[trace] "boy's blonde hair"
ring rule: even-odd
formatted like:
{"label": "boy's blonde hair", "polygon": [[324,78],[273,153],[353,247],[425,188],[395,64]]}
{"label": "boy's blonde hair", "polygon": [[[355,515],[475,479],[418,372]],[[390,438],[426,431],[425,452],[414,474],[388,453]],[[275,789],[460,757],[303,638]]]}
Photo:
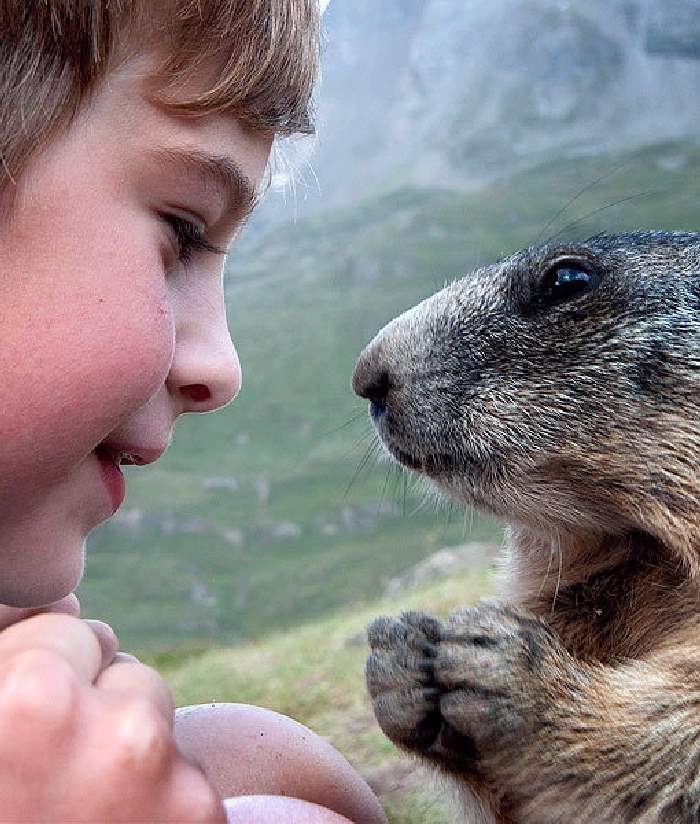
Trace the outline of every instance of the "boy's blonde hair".
{"label": "boy's blonde hair", "polygon": [[[319,0],[0,0],[0,190],[20,173],[33,153],[70,122],[80,107],[112,69],[133,55],[151,52],[159,61],[153,84],[153,97],[164,105],[184,113],[230,112],[245,126],[254,131],[271,134],[313,133],[311,98],[318,67]],[[183,92],[189,77],[210,78],[206,88],[195,95]]]}

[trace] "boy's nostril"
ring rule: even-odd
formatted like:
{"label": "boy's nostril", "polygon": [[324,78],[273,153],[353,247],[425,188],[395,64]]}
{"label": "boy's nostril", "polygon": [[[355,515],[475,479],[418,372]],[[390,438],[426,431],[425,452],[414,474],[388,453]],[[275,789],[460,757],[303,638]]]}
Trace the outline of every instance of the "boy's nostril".
{"label": "boy's nostril", "polygon": [[211,392],[207,386],[200,384],[192,384],[181,387],[181,392],[191,400],[197,402],[205,402],[211,399]]}

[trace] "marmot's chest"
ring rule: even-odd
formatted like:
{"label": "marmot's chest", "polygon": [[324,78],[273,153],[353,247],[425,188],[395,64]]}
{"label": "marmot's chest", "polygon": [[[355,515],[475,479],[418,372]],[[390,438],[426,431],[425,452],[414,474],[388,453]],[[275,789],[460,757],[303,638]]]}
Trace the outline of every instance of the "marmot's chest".
{"label": "marmot's chest", "polygon": [[700,623],[700,591],[688,580],[659,568],[649,568],[641,572],[638,567],[633,570],[626,565],[592,577],[587,581],[568,587],[561,587],[547,599],[541,595],[526,605],[545,619],[552,627],[570,653],[581,660],[609,664],[622,659],[635,659],[644,657],[689,623]]}

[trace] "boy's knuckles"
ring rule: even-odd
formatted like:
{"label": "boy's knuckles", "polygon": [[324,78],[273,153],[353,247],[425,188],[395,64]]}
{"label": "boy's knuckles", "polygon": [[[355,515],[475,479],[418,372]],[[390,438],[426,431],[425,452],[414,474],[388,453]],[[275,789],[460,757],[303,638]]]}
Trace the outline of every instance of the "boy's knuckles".
{"label": "boy's knuckles", "polygon": [[85,622],[71,615],[56,613],[45,613],[34,616],[15,624],[0,632],[0,667],[4,660],[31,649],[43,650],[64,658],[79,676],[91,682],[98,671],[103,656],[97,637]]}
{"label": "boy's knuckles", "polygon": [[0,727],[4,718],[11,722],[14,730],[19,725],[37,727],[47,732],[53,728],[66,726],[74,721],[79,703],[81,686],[74,671],[62,656],[50,650],[35,648],[18,653],[5,662],[0,675]]}
{"label": "boy's knuckles", "polygon": [[133,659],[115,663],[102,672],[95,683],[98,689],[103,695],[128,696],[126,697],[139,696],[158,709],[162,717],[171,722],[173,709],[170,691],[160,675],[156,670]]}
{"label": "boy's knuckles", "polygon": [[173,818],[178,821],[202,824],[210,822],[226,822],[223,803],[201,772],[196,768],[182,761],[173,773],[171,802],[173,810]]}
{"label": "boy's knuckles", "polygon": [[153,775],[163,772],[174,753],[174,747],[167,722],[162,715],[149,701],[134,699],[121,702],[110,711],[110,722],[106,727],[105,734],[109,737],[105,748],[109,755],[109,768],[114,774],[114,778],[118,780],[136,773]]}
{"label": "boy's knuckles", "polygon": [[84,619],[84,623],[88,626],[95,635],[99,643],[102,655],[102,666],[106,667],[114,660],[119,644],[117,636],[112,627],[104,622],[93,619]]}

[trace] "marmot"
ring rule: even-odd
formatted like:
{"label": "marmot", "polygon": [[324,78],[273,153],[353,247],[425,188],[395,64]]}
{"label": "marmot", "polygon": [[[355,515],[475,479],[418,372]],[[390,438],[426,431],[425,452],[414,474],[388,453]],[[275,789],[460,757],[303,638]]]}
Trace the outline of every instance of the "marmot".
{"label": "marmot", "polygon": [[509,523],[505,600],[458,611],[445,622],[417,613],[376,620],[369,631],[368,687],[380,726],[396,744],[440,766],[478,797],[482,814],[475,820],[543,824],[700,821],[700,233],[637,232],[529,249],[459,280],[388,324],[361,354],[352,380],[356,393],[370,400],[371,419],[392,457],[422,474],[453,498]]}

